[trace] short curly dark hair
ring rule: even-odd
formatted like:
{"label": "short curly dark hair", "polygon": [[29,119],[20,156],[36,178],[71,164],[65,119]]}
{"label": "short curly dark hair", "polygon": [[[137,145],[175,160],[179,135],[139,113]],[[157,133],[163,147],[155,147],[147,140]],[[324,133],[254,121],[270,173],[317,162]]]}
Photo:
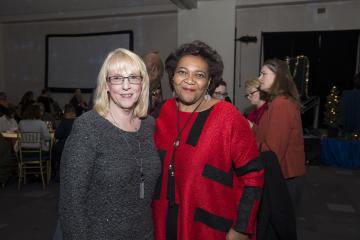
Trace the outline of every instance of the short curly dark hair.
{"label": "short curly dark hair", "polygon": [[173,79],[176,67],[178,63],[181,58],[187,55],[199,56],[203,58],[208,64],[210,84],[207,92],[211,95],[213,94],[216,88],[222,80],[222,76],[224,65],[221,56],[217,52],[217,51],[202,41],[197,40],[190,43],[183,44],[168,56],[165,62],[165,69],[168,75],[169,79],[169,84],[172,91],[174,90],[173,83]]}

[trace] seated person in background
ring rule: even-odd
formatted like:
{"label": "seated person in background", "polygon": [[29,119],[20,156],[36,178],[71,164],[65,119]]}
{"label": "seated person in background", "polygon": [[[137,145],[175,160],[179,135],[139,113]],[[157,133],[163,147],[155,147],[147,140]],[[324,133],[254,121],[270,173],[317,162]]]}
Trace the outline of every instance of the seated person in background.
{"label": "seated person in background", "polygon": [[[19,123],[19,130],[22,132],[40,132],[42,139],[42,150],[44,151],[48,151],[49,149],[49,145],[50,135],[49,131],[45,122],[40,119],[41,117],[40,105],[31,105],[29,106],[28,106],[23,115],[23,119]],[[30,145],[27,147],[35,147]]]}
{"label": "seated person in background", "polygon": [[[14,142],[16,141],[12,141],[3,137],[1,133],[0,134],[0,188],[4,188],[9,178],[12,174],[12,170],[15,162],[12,160],[11,155],[11,147]],[[18,126],[16,120],[12,117],[14,116],[14,112],[10,107],[9,109],[5,108],[3,110],[3,116],[0,117],[0,132],[11,131],[13,131],[17,130]]]}
{"label": "seated person in background", "polygon": [[82,89],[76,88],[72,98],[70,99],[70,103],[74,106],[76,114],[76,116],[80,116],[82,113],[86,111],[88,107],[87,104],[83,98],[81,90]]}
{"label": "seated person in background", "polygon": [[93,89],[91,94],[88,100],[87,107],[88,105],[88,110],[91,110],[93,107],[93,103],[94,93],[95,89]]}
{"label": "seated person in background", "polygon": [[18,107],[20,111],[19,112],[21,118],[26,108],[30,105],[34,104],[35,102],[34,97],[34,93],[31,91],[27,91],[22,97]]}
{"label": "seated person in background", "polygon": [[11,171],[14,161],[12,161],[11,156],[11,148],[7,140],[0,134],[0,188],[4,188],[6,184],[7,183],[12,171]]}
{"label": "seated person in background", "polygon": [[58,142],[63,142],[64,144],[71,131],[73,123],[76,117],[75,109],[73,105],[71,104],[66,104],[64,108],[64,118],[60,123],[58,127],[56,128],[55,133],[55,138],[56,138]]}
{"label": "seated person in background", "polygon": [[53,115],[51,114],[45,113],[45,108],[43,104],[41,103],[35,103],[35,105],[38,105],[40,109],[40,120],[44,121],[46,124],[49,130],[52,129],[54,129],[55,125],[55,119]]}
{"label": "seated person in background", "polygon": [[261,118],[266,108],[267,108],[266,99],[267,94],[261,90],[259,88],[260,84],[259,80],[257,78],[253,79],[252,79],[245,82],[246,94],[245,96],[251,103],[253,105],[257,108],[256,109],[249,113],[248,117],[246,118],[251,121],[257,125],[258,125]]}
{"label": "seated person in background", "polygon": [[46,88],[45,88],[41,91],[41,95],[37,98],[37,102],[42,103],[44,107],[44,113],[51,113],[53,112],[52,107],[53,102],[54,104],[54,100],[50,97],[49,92],[50,91]]}
{"label": "seated person in background", "polygon": [[7,110],[12,110],[15,114],[15,119],[19,119],[15,111],[16,110],[16,106],[15,105],[8,102],[7,100],[7,96],[5,92],[0,92],[0,116],[1,116],[7,112]]}
{"label": "seated person in background", "polygon": [[229,97],[228,96],[227,89],[227,85],[225,81],[223,80],[221,80],[220,84],[218,86],[215,90],[213,94],[212,93],[212,97],[216,99],[223,100],[227,101],[231,103],[231,101]]}
{"label": "seated person in background", "polygon": [[7,96],[5,92],[0,92],[0,108],[1,106],[0,112],[1,114],[1,111],[5,108],[9,108],[9,105],[7,101]]}
{"label": "seated person in background", "polygon": [[11,131],[17,131],[18,127],[18,125],[15,119],[14,118],[15,113],[11,108],[9,109],[3,109],[3,116],[0,117],[0,132]]}
{"label": "seated person in background", "polygon": [[57,102],[53,100],[54,99],[50,97],[50,94],[49,89],[46,88],[42,90],[41,95],[37,98],[37,102],[40,103],[42,103],[44,107],[44,111],[43,116],[45,119],[50,119],[53,121],[55,120],[53,119],[58,119],[62,112],[62,110]]}
{"label": "seated person in background", "polygon": [[53,177],[54,175],[57,181],[59,177],[59,166],[62,152],[67,138],[70,134],[72,127],[74,121],[76,117],[75,109],[73,105],[71,104],[66,104],[64,108],[64,118],[56,129],[55,132],[55,136],[56,142],[53,148],[53,161],[52,165],[54,166],[53,169]]}

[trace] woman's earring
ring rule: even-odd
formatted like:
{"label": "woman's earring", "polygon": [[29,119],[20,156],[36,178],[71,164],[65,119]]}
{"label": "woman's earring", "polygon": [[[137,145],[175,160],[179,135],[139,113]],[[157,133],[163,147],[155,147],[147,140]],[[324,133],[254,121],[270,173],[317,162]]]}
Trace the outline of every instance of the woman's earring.
{"label": "woman's earring", "polygon": [[205,100],[210,100],[211,98],[211,96],[209,94],[209,87],[211,82],[211,78],[208,83],[208,88],[206,89],[206,93],[204,97]]}
{"label": "woman's earring", "polygon": [[211,95],[210,97],[209,93],[207,88],[206,93],[204,97],[205,100],[210,100],[211,99]]}

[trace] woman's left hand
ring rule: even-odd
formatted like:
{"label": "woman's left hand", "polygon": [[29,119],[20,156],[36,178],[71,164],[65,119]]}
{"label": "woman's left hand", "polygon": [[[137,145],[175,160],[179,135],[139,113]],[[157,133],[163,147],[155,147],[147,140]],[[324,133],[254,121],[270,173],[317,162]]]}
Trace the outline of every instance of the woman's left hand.
{"label": "woman's left hand", "polygon": [[249,240],[248,236],[244,234],[240,233],[236,231],[231,228],[227,234],[226,236],[226,240]]}

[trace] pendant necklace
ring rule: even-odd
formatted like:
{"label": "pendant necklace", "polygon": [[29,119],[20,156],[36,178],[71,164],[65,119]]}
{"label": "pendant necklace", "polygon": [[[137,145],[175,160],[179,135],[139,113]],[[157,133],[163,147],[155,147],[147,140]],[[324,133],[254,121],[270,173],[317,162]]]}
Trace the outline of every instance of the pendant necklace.
{"label": "pendant necklace", "polygon": [[141,156],[139,159],[137,155],[140,154],[141,150],[141,144],[138,137],[138,133],[136,133],[136,137],[135,138],[138,146],[138,150],[137,154],[136,152],[132,146],[129,143],[126,136],[122,134],[121,135],[122,137],[125,141],[128,147],[131,151],[130,152],[136,162],[136,164],[139,168],[140,179],[139,188],[139,197],[140,199],[144,199],[144,194],[145,190],[144,188],[145,176],[143,170],[143,159]]}
{"label": "pendant necklace", "polygon": [[[118,128],[122,129],[120,125],[115,119],[112,114],[110,110],[109,113],[112,120],[111,122],[115,124]],[[134,131],[137,131],[138,129],[139,128],[135,127],[132,126]],[[131,120],[130,122],[130,127],[131,125]]]}
{"label": "pendant necklace", "polygon": [[176,124],[177,128],[177,136],[174,142],[174,146],[177,147],[178,147],[180,143],[180,139],[182,131],[183,131],[189,122],[196,111],[200,106],[202,104],[203,100],[202,100],[191,113],[189,117],[186,120],[184,124],[180,130],[180,128],[179,109],[179,104],[177,104],[177,110],[176,114],[177,120]]}
{"label": "pendant necklace", "polygon": [[199,108],[203,101],[203,98],[192,112],[191,112],[190,116],[186,119],[184,125],[180,128],[179,104],[177,101],[176,122],[177,132],[177,136],[173,144],[173,152],[172,157],[169,164],[168,171],[168,188],[167,195],[169,202],[170,207],[173,207],[175,203],[175,184],[174,167],[174,163],[176,152],[177,149],[180,144],[180,142],[181,134],[192,118],[197,109]]}
{"label": "pendant necklace", "polygon": [[[136,152],[129,143],[125,135],[123,135],[127,133],[121,133],[121,137],[123,138],[126,143],[127,147],[131,150],[131,154],[134,158],[136,162],[136,164],[139,168],[140,177],[139,190],[139,197],[140,199],[144,199],[145,188],[144,190],[144,188],[145,176],[143,172],[143,160],[142,158],[138,159]],[[136,134],[135,138],[138,145],[138,154],[140,154],[141,150],[141,144],[138,137],[138,132],[136,132]],[[109,112],[114,124],[121,129],[121,128],[115,120],[111,112]],[[135,132],[136,131],[139,129],[135,128]]]}

